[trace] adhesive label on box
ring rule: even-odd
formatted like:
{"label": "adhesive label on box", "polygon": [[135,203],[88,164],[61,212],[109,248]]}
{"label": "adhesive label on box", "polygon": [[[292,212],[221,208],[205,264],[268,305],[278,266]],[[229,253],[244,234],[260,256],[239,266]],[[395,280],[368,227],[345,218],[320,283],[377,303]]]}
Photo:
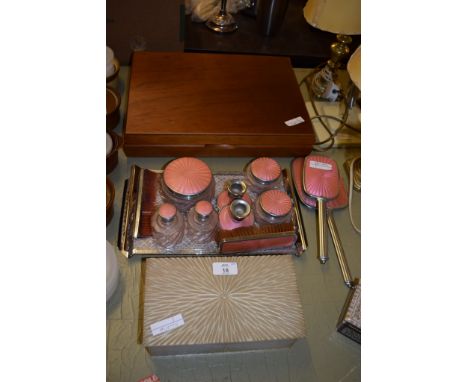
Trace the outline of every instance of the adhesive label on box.
{"label": "adhesive label on box", "polygon": [[332,170],[332,165],[328,163],[319,162],[311,160],[310,162],[309,160],[309,167],[328,171]]}
{"label": "adhesive label on box", "polygon": [[216,262],[212,264],[213,266],[213,274],[216,275],[236,275],[238,274],[238,270],[237,263],[235,262]]}
{"label": "adhesive label on box", "polygon": [[300,116],[295,118],[294,118],[284,122],[287,126],[294,126],[301,123],[305,122],[305,120]]}
{"label": "adhesive label on box", "polygon": [[178,314],[174,316],[157,322],[150,325],[150,328],[152,332],[153,336],[155,336],[172,330],[184,325],[184,321],[182,315]]}

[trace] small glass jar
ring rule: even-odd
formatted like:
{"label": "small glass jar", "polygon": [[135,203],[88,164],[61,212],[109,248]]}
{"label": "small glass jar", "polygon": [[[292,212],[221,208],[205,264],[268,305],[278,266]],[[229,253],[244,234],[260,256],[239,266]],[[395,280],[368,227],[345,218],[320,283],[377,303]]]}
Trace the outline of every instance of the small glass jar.
{"label": "small glass jar", "polygon": [[247,165],[245,172],[245,177],[247,185],[251,191],[258,194],[266,190],[280,187],[281,183],[281,168],[277,161],[271,158],[265,157],[261,157],[254,160]]}
{"label": "small glass jar", "polygon": [[184,236],[185,223],[182,215],[173,204],[167,203],[163,203],[151,218],[151,222],[153,237],[159,246],[169,249],[181,242]]}
{"label": "small glass jar", "polygon": [[190,210],[187,217],[188,235],[194,244],[207,244],[215,240],[216,231],[218,223],[218,215],[209,201],[199,201]]}
{"label": "small glass jar", "polygon": [[254,212],[257,223],[262,224],[274,224],[290,222],[292,217],[292,201],[288,194],[283,191],[274,189],[263,192],[257,199],[255,205],[255,210]]}
{"label": "small glass jar", "polygon": [[219,219],[219,225],[222,230],[231,230],[242,227],[249,227],[253,225],[255,221],[254,215],[251,212],[251,208],[249,203],[242,199],[235,199],[228,205],[224,206],[220,212]]}
{"label": "small glass jar", "polygon": [[166,202],[173,203],[181,211],[186,212],[199,201],[204,200],[212,200],[215,190],[215,185],[211,171],[208,166],[202,161],[196,158],[190,157],[183,157],[174,160],[169,163],[164,170],[161,185],[162,197]]}

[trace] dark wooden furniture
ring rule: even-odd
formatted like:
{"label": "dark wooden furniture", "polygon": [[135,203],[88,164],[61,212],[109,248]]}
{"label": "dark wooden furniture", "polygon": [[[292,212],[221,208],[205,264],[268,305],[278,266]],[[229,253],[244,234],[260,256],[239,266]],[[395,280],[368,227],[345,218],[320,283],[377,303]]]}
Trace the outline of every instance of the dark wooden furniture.
{"label": "dark wooden furniture", "polygon": [[[264,36],[260,31],[255,18],[244,14],[240,12],[234,16],[240,28],[236,32],[228,34],[219,34],[210,30],[202,23],[191,22],[190,15],[185,18],[185,36],[184,51],[189,52],[212,52],[283,56],[290,57],[293,67],[314,67],[325,62],[330,56],[330,45],[336,41],[336,34],[322,31],[311,26],[307,23],[303,15],[303,8],[308,0],[289,0],[288,7],[284,19],[278,32],[272,36]],[[352,36],[353,41],[350,46],[352,53],[360,44],[360,36]]]}
{"label": "dark wooden furniture", "polygon": [[[314,132],[293,71],[288,58],[280,57],[169,52],[135,52],[132,65],[127,115],[124,130],[124,151],[129,156],[303,156],[309,153],[314,143]],[[287,126],[284,122],[300,116],[306,121],[295,126]]]}

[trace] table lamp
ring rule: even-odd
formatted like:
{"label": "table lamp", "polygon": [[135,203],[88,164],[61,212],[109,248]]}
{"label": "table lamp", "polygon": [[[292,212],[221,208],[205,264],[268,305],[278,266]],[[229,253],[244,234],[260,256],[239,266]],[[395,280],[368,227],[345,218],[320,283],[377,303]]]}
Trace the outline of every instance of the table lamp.
{"label": "table lamp", "polygon": [[331,45],[331,57],[323,68],[315,72],[308,81],[311,97],[323,100],[335,101],[339,98],[341,89],[339,85],[336,81],[337,76],[336,71],[339,67],[340,63],[349,53],[349,49],[348,44],[352,41],[350,35],[356,35],[360,34],[360,19],[361,7],[360,0],[309,0],[304,8],[303,12],[307,23],[316,28],[325,31],[337,34],[337,41]]}
{"label": "table lamp", "polygon": [[347,66],[347,70],[350,78],[353,84],[350,88],[348,93],[347,100],[351,108],[356,100],[360,100],[361,82],[361,47],[359,46],[356,50],[351,56],[348,62]]}

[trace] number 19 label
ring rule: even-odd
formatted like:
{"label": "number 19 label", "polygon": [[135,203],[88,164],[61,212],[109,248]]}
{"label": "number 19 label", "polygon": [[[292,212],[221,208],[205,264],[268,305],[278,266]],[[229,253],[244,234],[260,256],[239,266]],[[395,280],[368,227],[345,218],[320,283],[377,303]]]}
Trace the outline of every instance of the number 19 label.
{"label": "number 19 label", "polygon": [[216,262],[212,264],[213,268],[213,274],[216,275],[237,275],[238,273],[237,263],[235,262]]}

